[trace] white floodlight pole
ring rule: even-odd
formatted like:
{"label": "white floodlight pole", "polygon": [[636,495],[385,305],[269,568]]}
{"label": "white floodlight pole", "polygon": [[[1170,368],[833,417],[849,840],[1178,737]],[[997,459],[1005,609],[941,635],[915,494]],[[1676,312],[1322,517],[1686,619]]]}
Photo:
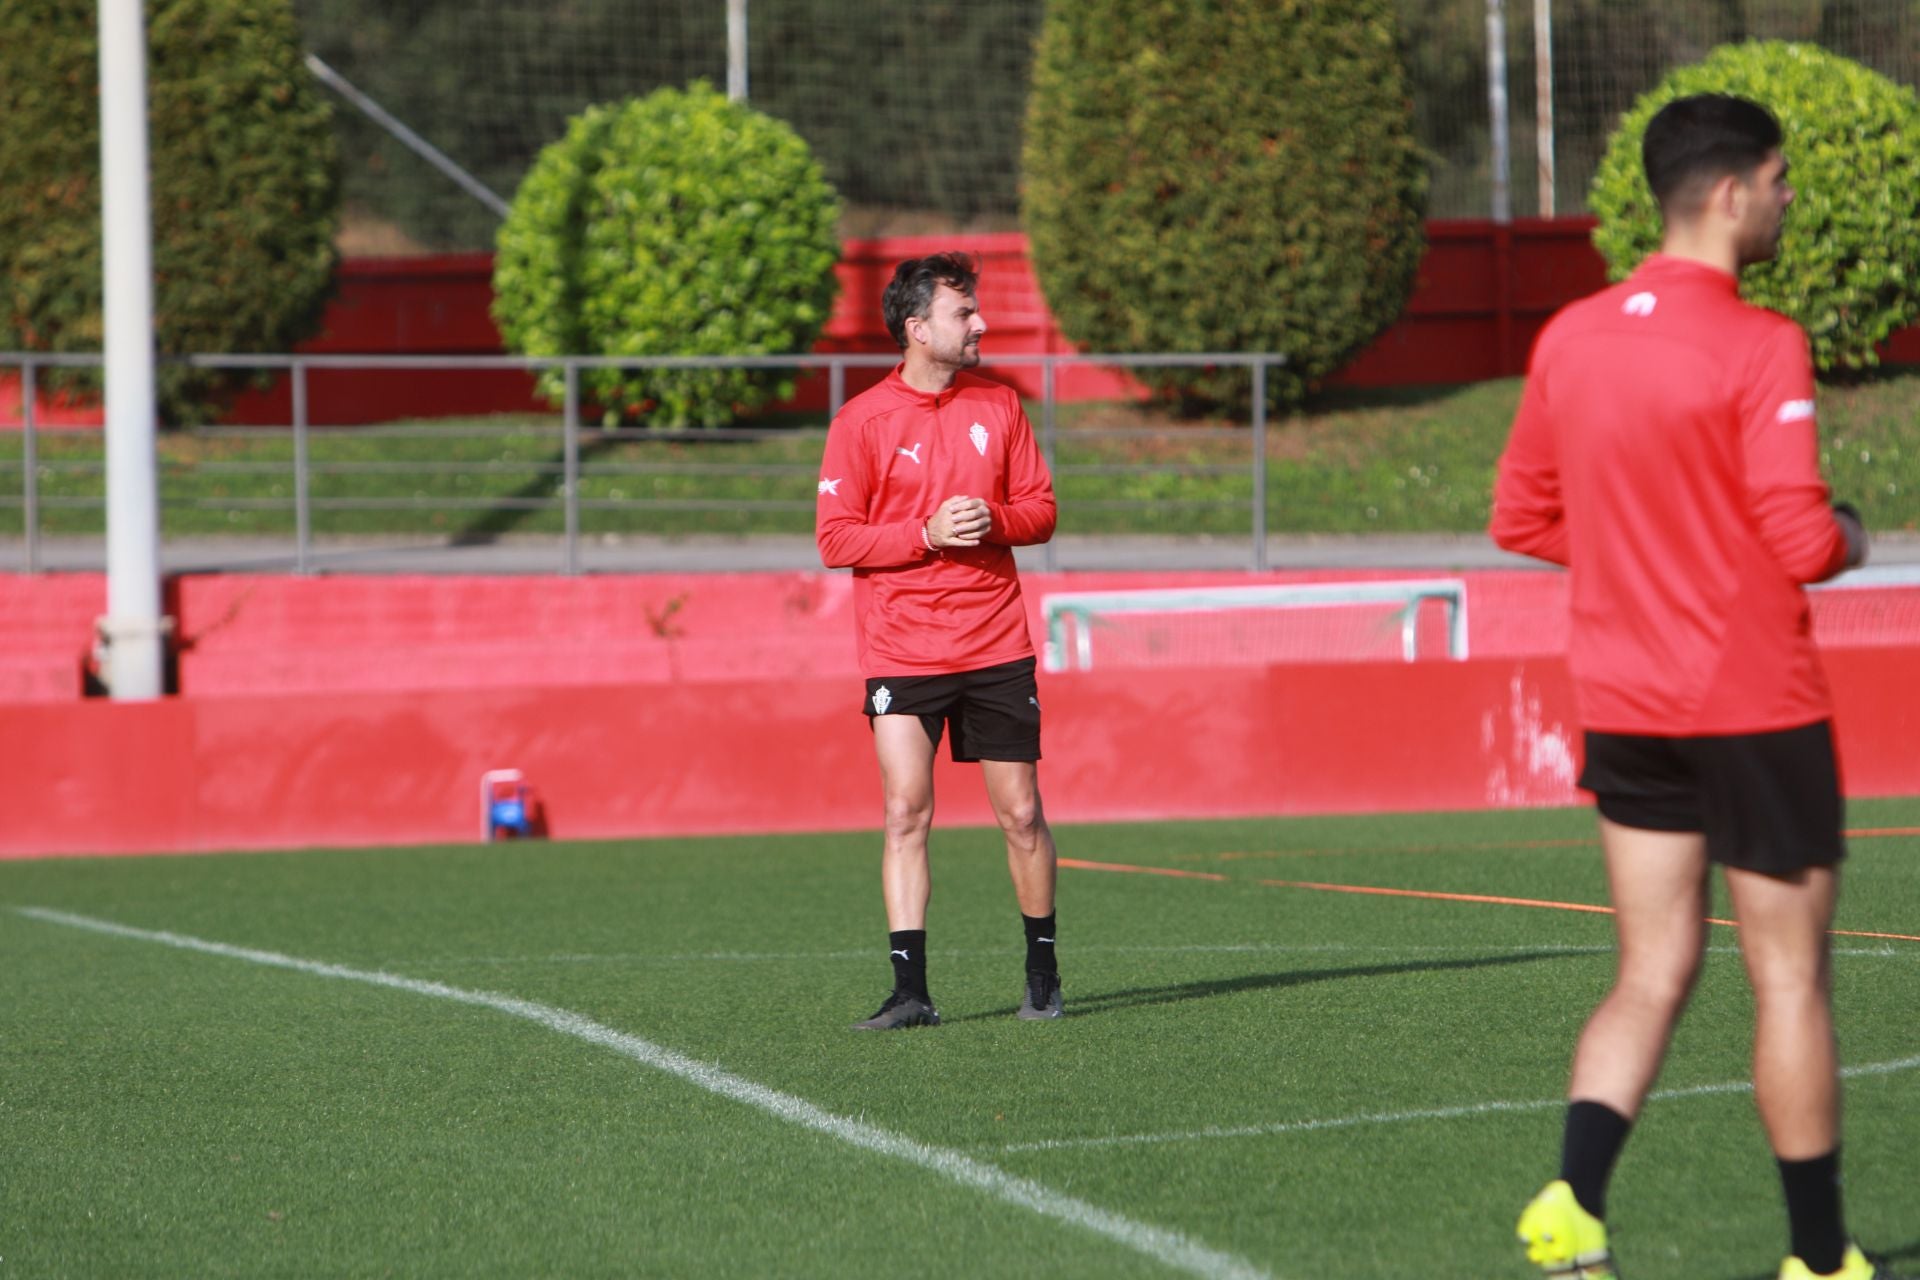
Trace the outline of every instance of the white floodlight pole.
{"label": "white floodlight pole", "polygon": [[156,404],[147,133],[146,44],[142,0],[98,0],[106,399],[108,613],[99,623],[106,650],[102,673],[115,700],[153,699],[164,693],[155,437]]}
{"label": "white floodlight pole", "polygon": [[1487,34],[1488,92],[1491,140],[1491,218],[1496,223],[1511,222],[1511,202],[1509,180],[1510,153],[1505,19],[1503,0],[1487,0],[1486,20]]}
{"label": "white floodlight pole", "polygon": [[1546,218],[1556,217],[1555,169],[1554,82],[1552,60],[1552,0],[1535,0],[1534,12],[1536,80],[1536,111],[1539,199],[1539,217]]}
{"label": "white floodlight pole", "polygon": [[748,0],[727,0],[728,71],[727,76],[727,90],[729,99],[739,103],[748,100],[748,49],[747,34]]}

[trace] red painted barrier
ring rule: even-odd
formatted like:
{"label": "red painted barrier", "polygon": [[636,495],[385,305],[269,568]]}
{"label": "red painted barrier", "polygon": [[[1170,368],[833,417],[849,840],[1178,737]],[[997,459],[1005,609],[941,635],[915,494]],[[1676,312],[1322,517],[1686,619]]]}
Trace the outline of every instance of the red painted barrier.
{"label": "red painted barrier", "polygon": [[[556,838],[875,829],[879,790],[854,682],[819,678],[735,683],[184,699],[144,704],[0,707],[0,856],[463,841],[478,838],[478,777],[490,767],[522,768],[540,792]],[[1043,775],[1050,813],[1062,822],[1331,812],[1441,810],[1576,803],[1570,685],[1557,659],[1499,659],[1465,663],[1349,664],[1047,676],[1041,685],[1048,716]],[[1852,650],[1830,655],[1847,789],[1854,795],[1920,793],[1920,754],[1909,750],[1920,700],[1920,664],[1912,650]],[[942,763],[937,779],[943,823],[989,823],[976,772]]]}
{"label": "red painted barrier", "polygon": [[[180,621],[182,697],[138,706],[81,699],[80,671],[105,594],[100,575],[0,576],[0,856],[467,840],[478,835],[478,778],[497,767],[522,768],[540,792],[555,837],[872,828],[878,795],[853,658],[849,577],[824,572],[571,578],[370,578],[190,577],[168,583],[168,606]],[[1565,576],[1548,571],[1466,573],[1475,661],[1331,661],[1353,637],[1329,610],[1288,615],[1289,651],[1307,660],[1271,664],[1261,647],[1207,645],[1135,664],[1043,676],[1049,810],[1064,821],[1566,804],[1574,801],[1575,718],[1564,668]],[[1920,754],[1911,750],[1920,709],[1920,590],[1818,592],[1814,612],[1834,688],[1846,781],[1854,795],[1920,793]],[[1036,636],[1040,600],[1051,591],[1250,583],[1235,573],[1026,575]],[[942,821],[991,821],[973,771],[941,765]],[[1267,575],[1273,582],[1409,575],[1326,571]],[[1108,661],[1130,661],[1110,630],[1095,645]],[[1435,654],[1441,618],[1424,620]]]}
{"label": "red painted barrier", "polygon": [[[176,622],[180,692],[191,697],[308,693],[717,682],[855,675],[850,576],[820,572],[604,575],[547,578],[426,575],[300,577],[245,575],[188,576],[170,581],[168,608]],[[75,701],[106,591],[102,575],[0,575],[0,702]],[[1357,611],[1296,611],[1279,624],[1268,614],[1256,632],[1284,631],[1278,643],[1247,644],[1237,622],[1225,629],[1185,617],[1171,623],[1186,664],[1245,666],[1272,660],[1362,661],[1398,657],[1400,638],[1387,606]],[[1564,579],[1553,573],[1498,571],[1467,574],[1473,651],[1485,656],[1554,653],[1564,646]],[[1409,577],[1395,571],[1313,570],[1252,575],[1240,572],[1026,574],[1024,580],[1032,634],[1042,635],[1041,605],[1048,593]],[[1101,664],[1146,659],[1133,625],[1102,630]],[[1422,616],[1422,653],[1444,653],[1444,617],[1435,605]]]}
{"label": "red painted barrier", "polygon": [[[312,577],[208,574],[169,581],[167,608],[175,619],[181,692],[190,697],[718,682],[855,676],[850,578],[843,574],[791,573],[598,575],[569,578],[418,576]],[[1379,662],[1398,658],[1401,636],[1389,606],[1111,621],[1095,636],[1096,667],[1248,667],[1274,662]],[[106,589],[102,575],[0,575],[0,703],[77,701]],[[1485,659],[1559,655],[1566,643],[1566,577],[1554,572],[1501,570],[1457,573],[1469,596],[1469,651]],[[1920,646],[1920,586],[1817,592],[1813,598],[1815,633],[1824,649]],[[1390,571],[1321,571],[1026,574],[1024,580],[1032,635],[1043,634],[1042,601],[1051,593],[1432,576]],[[1445,652],[1444,612],[1430,603],[1420,615],[1420,652],[1433,658]]]}

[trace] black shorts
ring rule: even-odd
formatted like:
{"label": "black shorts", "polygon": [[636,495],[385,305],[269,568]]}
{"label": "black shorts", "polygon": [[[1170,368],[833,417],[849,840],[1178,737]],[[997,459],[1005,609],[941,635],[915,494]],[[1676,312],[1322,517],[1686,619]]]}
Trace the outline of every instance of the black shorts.
{"label": "black shorts", "polygon": [[955,762],[1040,760],[1040,714],[1033,656],[991,667],[962,673],[868,678],[863,711],[870,719],[877,715],[917,715],[937,750],[945,725],[952,726],[951,755]]}
{"label": "black shorts", "polygon": [[1832,866],[1844,858],[1843,807],[1830,722],[1822,721],[1797,728],[1765,733],[1670,738],[1588,731],[1585,735],[1585,764],[1578,784],[1595,794],[1600,815],[1622,826],[1655,831],[1704,833],[1711,861],[1771,875],[1787,875],[1809,866]]}

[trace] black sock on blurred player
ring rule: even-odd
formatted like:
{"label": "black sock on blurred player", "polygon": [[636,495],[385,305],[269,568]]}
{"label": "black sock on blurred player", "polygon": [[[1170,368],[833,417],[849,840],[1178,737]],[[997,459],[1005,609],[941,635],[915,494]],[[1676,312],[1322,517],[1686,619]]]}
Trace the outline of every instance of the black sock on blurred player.
{"label": "black sock on blurred player", "polygon": [[1027,945],[1027,956],[1026,967],[1028,971],[1057,974],[1057,965],[1054,946],[1055,924],[1055,913],[1042,917],[1021,916],[1023,923]]}
{"label": "black sock on blurred player", "polygon": [[1777,1160],[1788,1210],[1793,1255],[1801,1259],[1815,1275],[1829,1275],[1839,1270],[1844,1262],[1847,1239],[1842,1217],[1838,1147],[1834,1151],[1819,1157],[1801,1161]]}
{"label": "black sock on blurred player", "polygon": [[896,990],[908,993],[931,1003],[927,987],[925,946],[926,930],[903,930],[889,932],[890,957],[894,971]]}
{"label": "black sock on blurred player", "polygon": [[1631,1128],[1631,1121],[1603,1103],[1576,1100],[1568,1108],[1564,1129],[1561,1177],[1568,1183],[1581,1207],[1594,1217],[1604,1221],[1607,1186],[1615,1163]]}

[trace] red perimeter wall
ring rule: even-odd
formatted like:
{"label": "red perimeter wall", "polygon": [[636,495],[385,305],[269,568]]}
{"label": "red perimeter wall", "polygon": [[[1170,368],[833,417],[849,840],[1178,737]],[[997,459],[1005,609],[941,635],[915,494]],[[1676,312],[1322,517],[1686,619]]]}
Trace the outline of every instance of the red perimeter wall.
{"label": "red perimeter wall", "polygon": [[[1342,385],[1405,385],[1468,382],[1521,372],[1534,332],[1557,307],[1604,284],[1604,267],[1588,241],[1591,220],[1527,220],[1504,228],[1485,222],[1436,222],[1428,224],[1428,249],[1404,317],[1336,377]],[[349,261],[342,266],[339,294],[325,315],[323,335],[300,349],[335,354],[498,354],[500,338],[489,316],[491,255],[475,254],[424,258]],[[895,353],[879,311],[879,297],[897,261],[954,248],[981,258],[980,306],[990,328],[988,351],[1000,354],[1067,353],[1077,349],[1057,328],[1033,274],[1023,233],[855,240],[843,245],[839,302],[815,349],[819,353]],[[520,373],[315,372],[310,383],[312,414],[316,423],[351,424],[407,414],[425,416],[546,408]],[[1141,390],[1129,378],[1106,371],[1067,365],[1059,372],[1058,395],[1065,400],[1125,398]],[[289,420],[290,404],[285,388],[242,399],[234,415],[241,421],[272,423]],[[1040,370],[1008,367],[992,372],[1031,397],[1041,394]],[[796,406],[817,409],[827,404],[826,378],[818,375],[802,380]],[[882,371],[849,370],[849,395],[876,381]]]}
{"label": "red perimeter wall", "polygon": [[[0,641],[13,656],[40,656],[66,692],[33,700],[21,685],[0,702],[0,856],[181,851],[474,840],[479,836],[478,778],[489,768],[522,768],[538,791],[555,838],[875,829],[880,796],[854,668],[844,577],[821,573],[621,579],[336,579],[190,578],[171,584],[172,603],[193,646],[181,659],[186,696],[128,706],[77,697],[77,666],[102,595],[98,577],[0,577]],[[1557,645],[1563,578],[1547,572],[1468,575],[1477,658],[1471,661],[1235,663],[1042,674],[1048,812],[1063,821],[1484,808],[1577,803],[1575,709]],[[1885,646],[1867,632],[1827,653],[1848,790],[1855,795],[1920,793],[1920,649]],[[989,823],[975,771],[941,764],[940,822]],[[1247,575],[1030,575],[1027,593],[1220,579],[1247,582]]]}

